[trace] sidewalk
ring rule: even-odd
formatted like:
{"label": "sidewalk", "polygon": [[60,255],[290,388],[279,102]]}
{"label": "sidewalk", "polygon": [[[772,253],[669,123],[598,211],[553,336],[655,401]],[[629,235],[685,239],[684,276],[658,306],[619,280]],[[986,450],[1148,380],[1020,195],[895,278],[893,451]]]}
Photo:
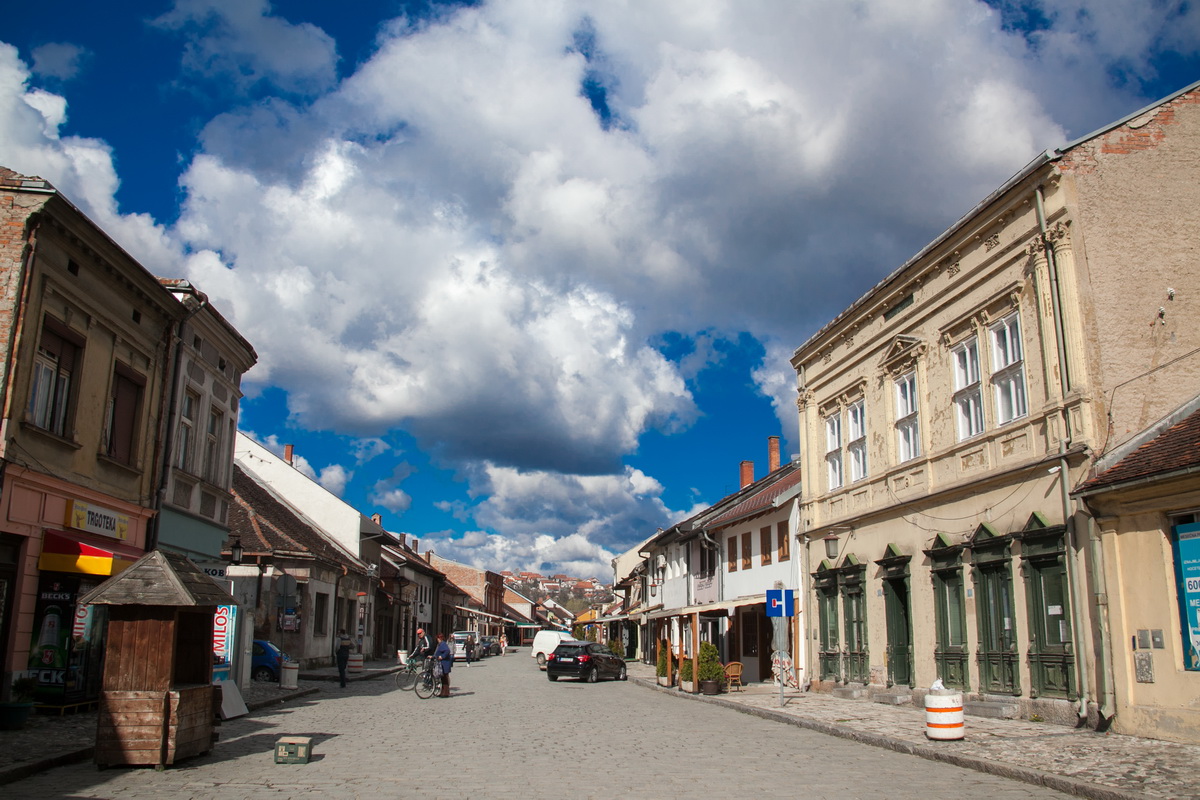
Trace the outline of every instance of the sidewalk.
{"label": "sidewalk", "polygon": [[925,737],[925,713],[922,707],[884,705],[866,700],[842,700],[825,693],[804,693],[790,689],[785,692],[782,709],[777,684],[750,684],[745,691],[709,696],[687,694],[657,685],[654,666],[631,662],[629,669],[630,679],[640,685],[688,700],[706,702],[856,741],[1099,800],[1130,800],[1149,798],[1200,798],[1200,745],[1187,745],[1035,722],[966,716],[964,740],[936,742]]}
{"label": "sidewalk", "polygon": [[[0,731],[0,785],[7,784],[52,767],[90,759],[93,754],[98,713],[91,711],[60,716],[34,714],[21,731]],[[335,667],[300,671],[296,689],[281,689],[278,683],[250,683],[243,692],[243,698],[251,713],[270,706],[320,691],[322,683],[333,682],[337,689],[338,673]],[[348,675],[350,681],[368,680],[392,673],[399,668],[393,661],[376,661],[366,663],[362,672]]]}

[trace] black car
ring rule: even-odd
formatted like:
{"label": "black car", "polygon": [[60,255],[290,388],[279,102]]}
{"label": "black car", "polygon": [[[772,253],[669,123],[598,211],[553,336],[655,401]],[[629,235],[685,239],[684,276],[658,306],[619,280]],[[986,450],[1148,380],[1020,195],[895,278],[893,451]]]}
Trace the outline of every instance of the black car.
{"label": "black car", "polygon": [[589,682],[595,682],[601,677],[611,677],[620,680],[627,680],[627,670],[625,661],[612,653],[606,646],[596,643],[575,641],[560,643],[546,659],[546,670],[549,681],[555,681],[562,677],[576,678]]}

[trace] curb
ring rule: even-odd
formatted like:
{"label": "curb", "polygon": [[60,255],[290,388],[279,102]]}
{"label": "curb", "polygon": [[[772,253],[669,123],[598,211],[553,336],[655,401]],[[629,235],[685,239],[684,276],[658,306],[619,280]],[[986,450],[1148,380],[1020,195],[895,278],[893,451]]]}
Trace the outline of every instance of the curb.
{"label": "curb", "polygon": [[683,700],[693,700],[717,705],[757,717],[788,724],[832,736],[985,773],[1051,789],[1092,800],[1146,800],[1146,791],[1131,792],[1025,767],[942,751],[932,746],[920,745],[880,734],[875,734],[770,710],[750,706],[716,697],[683,693],[672,687],[663,687],[651,679],[630,677],[630,681],[644,687],[671,695]]}
{"label": "curb", "polygon": [[[92,758],[95,749],[93,745],[84,748],[5,768],[0,768],[0,786],[12,783],[56,767],[78,763]],[[312,687],[291,692],[287,694],[247,703],[247,710],[252,713],[256,711],[319,692],[320,688]]]}
{"label": "curb", "polygon": [[75,751],[69,752],[49,757],[33,762],[16,765],[0,770],[0,785],[8,784],[37,774],[50,768],[77,763],[91,758],[94,753],[94,745]]}

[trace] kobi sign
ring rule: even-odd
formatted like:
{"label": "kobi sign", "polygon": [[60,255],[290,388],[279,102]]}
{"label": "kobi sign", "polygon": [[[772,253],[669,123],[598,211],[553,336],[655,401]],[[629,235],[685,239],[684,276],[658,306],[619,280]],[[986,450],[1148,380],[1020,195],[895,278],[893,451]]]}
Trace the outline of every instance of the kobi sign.
{"label": "kobi sign", "polygon": [[794,590],[780,589],[778,590],[766,590],[766,617],[789,617],[794,616]]}

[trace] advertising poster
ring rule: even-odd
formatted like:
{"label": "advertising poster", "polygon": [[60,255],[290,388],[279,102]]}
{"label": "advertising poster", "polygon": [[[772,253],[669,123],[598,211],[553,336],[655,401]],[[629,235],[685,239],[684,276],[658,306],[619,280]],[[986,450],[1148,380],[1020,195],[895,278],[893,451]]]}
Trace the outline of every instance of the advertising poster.
{"label": "advertising poster", "polygon": [[76,602],[79,596],[96,586],[96,581],[79,576],[65,574],[43,573],[40,578],[35,613],[34,633],[27,667],[38,682],[36,702],[49,705],[68,705],[96,697],[98,689],[99,661],[100,648],[94,640],[94,632],[97,628],[90,607],[79,607]]}
{"label": "advertising poster", "polygon": [[1184,653],[1184,669],[1192,671],[1200,671],[1200,522],[1176,526],[1174,545]]}
{"label": "advertising poster", "polygon": [[233,652],[236,640],[236,607],[231,605],[217,606],[214,616],[213,635],[213,683],[233,679],[232,670]]}

